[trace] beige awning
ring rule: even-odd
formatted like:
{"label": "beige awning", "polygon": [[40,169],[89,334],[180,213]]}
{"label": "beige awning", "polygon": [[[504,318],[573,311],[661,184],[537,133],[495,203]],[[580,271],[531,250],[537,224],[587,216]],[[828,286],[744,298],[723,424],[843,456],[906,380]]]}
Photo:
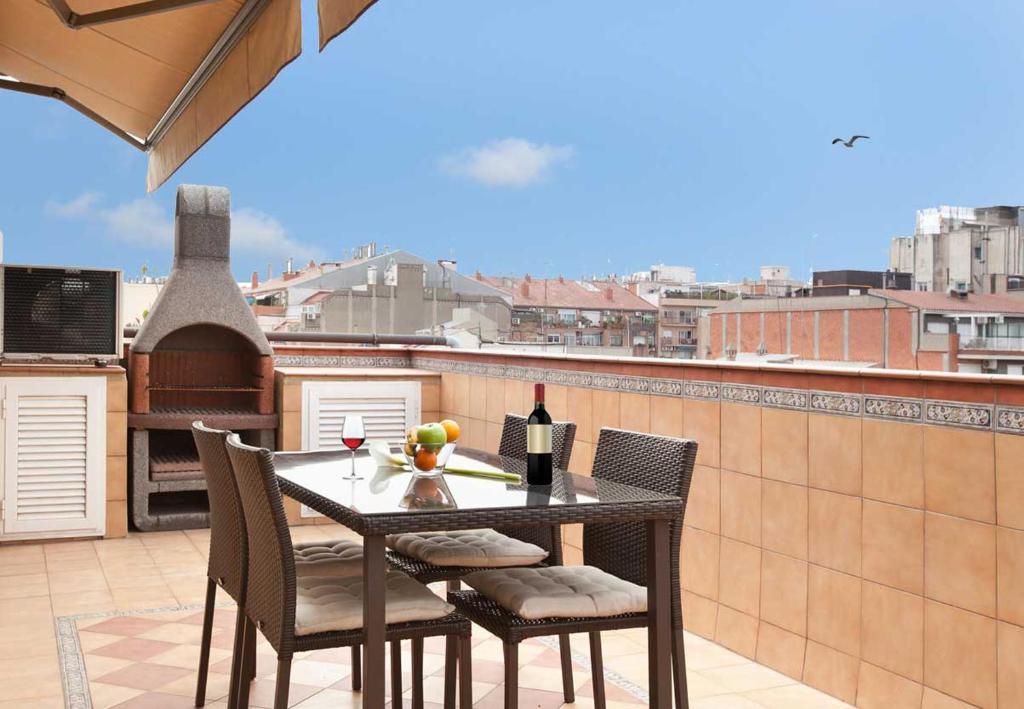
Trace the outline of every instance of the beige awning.
{"label": "beige awning", "polygon": [[[147,188],[154,191],[226,123],[273,80],[281,69],[301,53],[300,0],[0,0],[0,76],[0,87],[61,99],[149,154]],[[353,23],[375,0],[319,0],[321,47]]]}

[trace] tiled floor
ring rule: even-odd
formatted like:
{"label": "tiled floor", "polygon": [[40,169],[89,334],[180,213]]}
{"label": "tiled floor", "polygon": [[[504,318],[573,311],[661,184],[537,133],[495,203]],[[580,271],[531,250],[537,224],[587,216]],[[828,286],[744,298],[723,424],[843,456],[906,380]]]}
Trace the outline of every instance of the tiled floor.
{"label": "tiled floor", "polygon": [[[0,708],[65,707],[60,660],[65,662],[71,694],[87,692],[95,709],[114,707],[156,709],[193,706],[204,585],[208,531],[135,534],[126,539],[0,547]],[[717,707],[838,707],[844,704],[703,639],[686,636],[691,707]],[[574,705],[562,705],[556,645],[535,640],[521,647],[520,704],[525,707],[587,707],[593,704],[586,643],[580,638],[573,643],[577,700]],[[349,651],[329,650],[299,655],[293,665],[291,695],[294,707],[360,707],[360,695],[349,691]],[[643,630],[606,633],[603,639],[609,707],[644,706],[646,694],[646,639]],[[501,707],[502,652],[500,643],[479,628],[474,631],[474,696],[477,707]],[[207,706],[221,708],[226,690],[234,613],[225,594],[220,596],[212,654]],[[265,707],[272,703],[274,656],[267,645],[261,651],[251,705]],[[443,650],[440,642],[427,643],[425,694],[428,702],[441,702]],[[341,527],[319,526],[292,529],[296,542],[347,536]],[[76,689],[77,661],[82,661],[88,684]]]}

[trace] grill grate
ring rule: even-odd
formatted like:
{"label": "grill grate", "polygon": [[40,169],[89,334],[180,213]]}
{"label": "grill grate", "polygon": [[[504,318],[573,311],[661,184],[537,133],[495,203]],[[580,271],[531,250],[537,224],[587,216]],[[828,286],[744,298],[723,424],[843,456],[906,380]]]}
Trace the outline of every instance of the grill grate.
{"label": "grill grate", "polygon": [[117,319],[118,273],[114,271],[94,271],[71,269],[5,266],[3,270],[3,350],[7,353],[32,354],[66,354],[117,355]]}

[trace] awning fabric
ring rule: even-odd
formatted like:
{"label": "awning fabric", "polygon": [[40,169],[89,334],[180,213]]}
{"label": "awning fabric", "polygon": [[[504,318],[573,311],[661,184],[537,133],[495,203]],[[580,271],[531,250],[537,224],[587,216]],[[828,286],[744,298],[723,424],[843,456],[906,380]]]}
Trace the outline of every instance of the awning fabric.
{"label": "awning fabric", "polygon": [[[281,70],[301,52],[301,0],[53,0],[0,0],[0,74],[17,80],[16,86],[37,85],[33,93],[61,98],[150,154],[147,189],[155,190],[226,123],[273,80]],[[321,47],[350,26],[375,0],[319,0]],[[79,19],[95,13],[148,4],[164,6],[151,14],[73,27],[74,19],[60,16],[55,9],[63,6]]]}

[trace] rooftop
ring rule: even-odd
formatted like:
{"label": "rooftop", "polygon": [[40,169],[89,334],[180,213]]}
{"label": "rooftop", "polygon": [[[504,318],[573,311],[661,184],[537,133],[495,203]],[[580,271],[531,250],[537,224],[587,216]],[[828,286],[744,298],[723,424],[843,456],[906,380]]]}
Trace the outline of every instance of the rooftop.
{"label": "rooftop", "polygon": [[616,310],[656,312],[658,308],[613,281],[579,281],[561,277],[549,279],[534,279],[528,275],[523,277],[484,276],[477,273],[476,279],[500,289],[512,295],[514,307],[542,307],[569,308],[585,310]]}

